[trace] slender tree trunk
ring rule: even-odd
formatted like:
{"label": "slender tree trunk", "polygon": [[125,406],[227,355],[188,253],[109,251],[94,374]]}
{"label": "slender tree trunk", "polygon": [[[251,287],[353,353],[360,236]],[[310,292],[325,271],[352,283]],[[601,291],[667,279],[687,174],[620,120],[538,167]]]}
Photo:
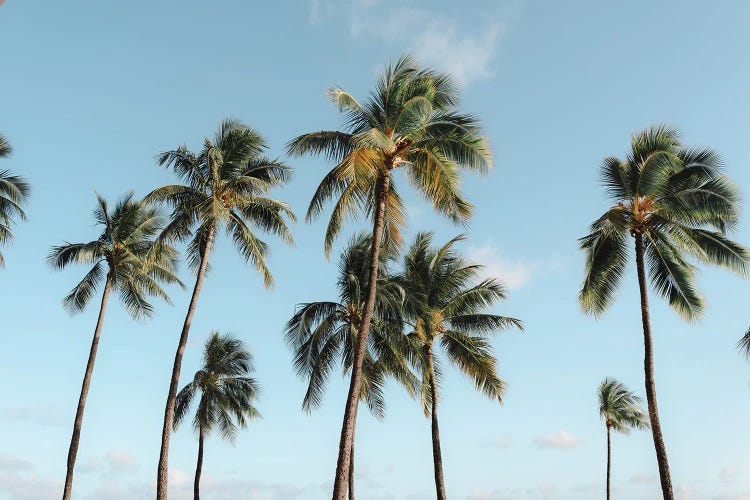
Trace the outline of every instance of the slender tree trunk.
{"label": "slender tree trunk", "polygon": [[611,431],[609,425],[607,425],[607,463],[606,486],[606,499],[610,500],[610,489],[611,467]]}
{"label": "slender tree trunk", "polygon": [[355,472],[354,465],[354,442],[355,436],[353,436],[351,449],[350,456],[349,477],[348,490],[348,500],[354,500],[355,496],[354,489],[355,488],[354,483],[354,476]]}
{"label": "slender tree trunk", "polygon": [[196,308],[198,299],[202,286],[215,233],[215,228],[210,228],[206,244],[199,267],[194,288],[182,330],[177,350],[175,356],[167,400],[165,409],[157,481],[157,500],[166,500],[168,492],[168,456],[170,435],[174,417],[175,402],[183,355],[187,343],[189,331]]}
{"label": "slender tree trunk", "polygon": [[390,185],[390,172],[380,177],[377,182],[371,252],[370,253],[368,293],[364,308],[362,317],[357,336],[349,390],[343,420],[332,500],[346,500],[347,496],[350,462],[361,384],[361,374],[372,315],[374,310],[380,249],[384,227],[386,199]]}
{"label": "slender tree trunk", "polygon": [[644,361],[645,385],[650,421],[660,476],[661,486],[664,500],[673,500],[674,498],[668,462],[667,455],[659,419],[654,378],[653,355],[653,344],[650,320],[644,260],[644,248],[643,239],[641,233],[635,233],[636,258],[641,304],[642,320],[644,336]]}
{"label": "slender tree trunk", "polygon": [[438,396],[433,357],[432,342],[425,347],[426,355],[428,361],[429,381],[432,394],[431,422],[432,430],[432,439],[434,470],[434,474],[436,489],[436,496],[437,500],[446,500],[446,495],[444,481],[438,419]]}
{"label": "slender tree trunk", "polygon": [[98,317],[92,342],[79,398],[67,460],[67,471],[62,500],[70,500],[72,491],[74,469],[80,440],[80,436],[87,397],[89,390],[104,319],[110,291],[110,277],[108,273],[103,293]]}
{"label": "slender tree trunk", "polygon": [[204,444],[204,433],[203,428],[204,427],[200,426],[199,431],[199,441],[198,456],[197,460],[195,476],[194,481],[194,500],[199,500],[200,496],[199,491],[200,480],[201,476],[203,460]]}

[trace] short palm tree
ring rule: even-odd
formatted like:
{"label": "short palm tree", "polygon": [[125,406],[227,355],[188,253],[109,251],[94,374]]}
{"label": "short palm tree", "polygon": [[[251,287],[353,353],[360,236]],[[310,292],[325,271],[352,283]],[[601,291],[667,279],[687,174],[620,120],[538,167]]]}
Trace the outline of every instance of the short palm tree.
{"label": "short palm tree", "polygon": [[[369,269],[370,236],[358,235],[352,239],[340,257],[338,282],[339,298],[338,302],[312,302],[301,305],[286,325],[285,336],[294,353],[294,363],[297,373],[308,380],[308,388],[302,402],[303,409],[308,412],[321,405],[325,386],[336,364],[340,364],[345,374],[351,371],[354,348],[365,300]],[[381,252],[375,312],[372,319],[372,334],[368,340],[368,346],[363,365],[360,399],[366,403],[374,417],[384,419],[385,411],[384,384],[387,377],[392,377],[404,386],[413,396],[418,388],[417,379],[409,369],[408,346],[403,335],[400,309],[403,303],[403,290],[390,277],[387,252]],[[349,499],[354,499],[354,441],[352,441],[349,472]]]}
{"label": "short palm tree", "polygon": [[[23,178],[18,176],[7,170],[0,170],[0,246],[8,243],[12,241],[13,235],[10,227],[16,217],[24,221],[27,217],[22,207],[26,202],[30,193],[30,186]],[[4,136],[0,133],[0,159],[9,157],[12,152],[12,148],[10,144]],[[0,267],[4,267],[4,258],[0,251]]]}
{"label": "short palm tree", "polygon": [[99,314],[94,333],[77,408],[67,462],[67,470],[63,499],[67,500],[71,498],[75,463],[80,439],[83,417],[110,292],[117,292],[127,312],[137,320],[151,315],[153,308],[148,300],[149,296],[156,296],[169,303],[169,298],[161,287],[161,283],[180,283],[174,273],[178,254],[170,245],[156,242],[156,238],[162,227],[163,218],[156,209],[146,206],[131,193],[123,197],[111,210],[103,198],[97,195],[98,204],[94,212],[94,220],[102,229],[101,235],[95,240],[84,243],[67,243],[52,248],[48,258],[50,264],[57,269],[63,269],[72,264],[82,264],[91,266],[90,270],[63,300],[64,307],[72,313],[80,312],[88,305],[98,288],[103,288]]}
{"label": "short palm tree", "polygon": [[193,420],[193,427],[198,434],[199,446],[194,485],[194,499],[198,500],[204,450],[204,440],[214,428],[218,429],[222,438],[234,442],[238,428],[245,428],[248,420],[259,417],[259,413],[253,404],[259,393],[259,387],[256,381],[251,375],[254,370],[251,354],[247,350],[242,342],[228,335],[221,335],[214,330],[205,343],[202,368],[195,373],[193,380],[180,390],[177,395],[173,428],[177,429],[188,413],[196,393],[201,394]]}
{"label": "short palm tree", "polygon": [[631,429],[647,429],[649,426],[647,413],[641,407],[642,399],[630,391],[621,383],[615,379],[605,378],[598,388],[599,414],[605,422],[607,433],[607,462],[606,485],[606,499],[610,500],[611,456],[611,430],[627,435]]}
{"label": "short palm tree", "polygon": [[158,164],[172,168],[185,184],[163,186],[153,191],[145,199],[150,202],[167,204],[173,209],[171,221],[164,230],[161,239],[168,241],[189,239],[188,260],[197,275],[175,356],[165,410],[157,483],[157,499],[164,500],[167,494],[169,437],[174,417],[175,400],[182,360],[190,328],[216,236],[224,229],[230,235],[237,250],[261,274],[265,286],[270,287],[274,282],[266,263],[269,246],[256,235],[256,229],[278,236],[285,242],[292,243],[293,239],[286,222],[295,218],[286,203],[268,197],[270,190],[287,182],[291,176],[291,170],[284,163],[264,156],[267,146],[263,138],[253,129],[237,121],[224,120],[212,139],[206,138],[199,154],[189,151],[185,145],[159,155]]}
{"label": "short palm tree", "polygon": [[653,346],[648,303],[646,265],[652,288],[669,302],[670,306],[689,321],[699,317],[704,305],[695,284],[695,266],[689,261],[691,257],[701,263],[721,266],[747,276],[750,251],[727,238],[727,232],[737,224],[740,214],[738,190],[723,172],[722,164],[717,154],[709,149],[684,149],[674,128],[658,125],[633,135],[631,142],[631,150],[625,159],[606,158],[601,168],[601,176],[613,205],[591,225],[590,234],[580,239],[580,246],[585,252],[585,277],[579,297],[585,311],[598,317],[611,303],[624,275],[630,255],[628,237],[632,237],[639,285],[645,351],[644,364],[646,393],[650,420],[664,499],[673,500],[673,493],[666,451],[659,420],[653,366]]}
{"label": "short palm tree", "polygon": [[356,424],[357,403],[371,319],[375,307],[379,253],[384,241],[397,247],[402,239],[400,232],[406,217],[405,209],[393,182],[392,171],[401,169],[415,187],[438,211],[457,223],[465,223],[471,215],[471,205],[459,192],[460,172],[464,169],[487,172],[492,166],[490,149],[475,117],[457,111],[458,97],[456,87],[448,76],[421,67],[410,57],[403,57],[386,68],[370,97],[361,103],[341,88],[330,88],[329,97],[344,114],[345,131],[323,131],[304,134],[289,142],[288,151],[291,155],[323,155],[335,165],[318,186],[307,212],[307,221],[317,218],[328,201],[336,199],[325,236],[325,248],[327,256],[345,220],[364,213],[372,220],[372,247],[370,253],[370,272],[365,304],[353,360],[350,387],[345,408],[333,494],[334,500],[346,498],[349,457]]}
{"label": "short palm tree", "polygon": [[438,391],[440,376],[439,362],[435,354],[436,341],[442,349],[447,360],[474,381],[475,387],[487,396],[501,403],[505,384],[496,373],[496,362],[489,339],[491,335],[512,327],[524,328],[518,319],[486,313],[486,309],[505,297],[504,287],[495,279],[478,280],[478,276],[481,266],[468,263],[452,248],[462,237],[453,238],[440,248],[432,248],[432,233],[419,233],[404,258],[404,268],[401,281],[406,292],[406,317],[412,329],[408,336],[419,354],[415,359],[422,374],[422,399],[425,415],[431,416],[434,469],[437,496],[439,500],[446,500],[438,421]]}

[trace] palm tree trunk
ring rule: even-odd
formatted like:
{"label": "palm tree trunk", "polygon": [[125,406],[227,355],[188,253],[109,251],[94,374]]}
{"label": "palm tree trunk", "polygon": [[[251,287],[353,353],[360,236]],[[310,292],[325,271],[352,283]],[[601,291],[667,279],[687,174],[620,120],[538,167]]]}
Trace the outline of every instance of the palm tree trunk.
{"label": "palm tree trunk", "polygon": [[384,228],[386,200],[390,184],[390,172],[380,176],[376,188],[376,199],[369,267],[370,267],[368,289],[368,293],[358,331],[354,356],[349,390],[343,420],[332,500],[346,500],[347,496],[350,462],[361,384],[361,373],[376,296],[376,286],[379,263],[379,254]]}
{"label": "palm tree trunk", "polygon": [[606,499],[610,500],[610,488],[611,466],[611,431],[609,426],[607,426],[607,464],[606,487]]}
{"label": "palm tree trunk", "polygon": [[437,500],[446,500],[446,495],[444,481],[438,419],[438,396],[433,357],[432,342],[425,347],[428,366],[430,387],[432,395],[431,421],[432,429],[432,439],[434,470],[434,474],[436,489],[436,496]]}
{"label": "palm tree trunk", "polygon": [[199,491],[200,480],[201,476],[203,460],[204,444],[204,433],[203,428],[204,427],[200,426],[199,431],[199,442],[198,455],[195,475],[194,482],[194,500],[199,500],[200,496]]}
{"label": "palm tree trunk", "polygon": [[166,403],[162,435],[160,455],[158,466],[157,487],[157,500],[167,500],[168,475],[168,456],[170,435],[174,417],[175,401],[184,351],[187,343],[189,331],[196,308],[198,299],[202,286],[214,237],[215,230],[213,226],[209,231],[206,244],[201,259],[192,296],[185,319],[174,361],[168,395]]}
{"label": "palm tree trunk", "polygon": [[355,496],[354,495],[354,472],[355,474],[354,465],[354,436],[352,440],[352,445],[350,455],[349,477],[348,490],[348,500],[354,500]]}
{"label": "palm tree trunk", "polygon": [[666,450],[664,443],[659,419],[654,378],[653,355],[653,342],[650,321],[646,279],[644,263],[644,248],[643,239],[641,233],[635,233],[635,240],[637,269],[640,292],[642,320],[644,336],[644,361],[645,385],[650,421],[660,476],[661,486],[664,500],[673,500],[674,498]]}
{"label": "palm tree trunk", "polygon": [[67,471],[62,500],[70,500],[72,492],[73,477],[75,464],[80,440],[80,436],[85,406],[93,372],[100,337],[103,325],[110,289],[110,277],[108,274],[103,293],[98,318],[90,349],[89,355],[80,393],[67,460]]}

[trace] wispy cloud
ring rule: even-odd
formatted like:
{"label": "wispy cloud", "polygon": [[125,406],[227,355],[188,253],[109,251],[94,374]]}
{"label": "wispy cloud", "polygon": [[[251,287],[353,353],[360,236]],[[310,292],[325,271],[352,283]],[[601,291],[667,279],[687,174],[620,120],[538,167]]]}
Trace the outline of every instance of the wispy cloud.
{"label": "wispy cloud", "polygon": [[64,423],[64,419],[59,409],[49,406],[40,405],[38,406],[23,406],[11,407],[0,410],[0,418],[12,421],[16,421],[40,425],[60,425]]}
{"label": "wispy cloud", "polygon": [[508,436],[505,436],[500,438],[488,439],[483,440],[480,447],[487,448],[498,449],[500,450],[509,448],[512,446],[513,442],[512,438]]}
{"label": "wispy cloud", "polygon": [[28,471],[33,468],[31,463],[27,461],[13,456],[7,455],[0,455],[0,471],[4,472],[11,471]]}
{"label": "wispy cloud", "polygon": [[657,479],[656,476],[648,474],[634,474],[629,478],[628,482],[632,484],[647,484],[656,482]]}
{"label": "wispy cloud", "polygon": [[483,265],[483,269],[480,274],[482,278],[494,278],[498,280],[510,289],[518,289],[528,284],[538,275],[558,271],[561,265],[559,259],[555,258],[544,260],[535,260],[523,259],[517,260],[506,258],[497,247],[492,244],[488,244],[481,246],[468,246],[466,250],[467,258],[474,263]]}
{"label": "wispy cloud", "polygon": [[375,39],[389,46],[409,51],[425,63],[439,68],[450,73],[462,84],[494,76],[496,59],[501,40],[511,25],[517,22],[519,9],[516,2],[507,2],[495,12],[486,13],[483,23],[479,26],[464,27],[454,18],[436,12],[429,4],[416,2],[406,5],[395,0],[355,0],[351,2],[340,0],[310,0],[310,24],[317,25],[328,19],[340,22],[342,17],[348,21],[350,34],[356,39],[367,40]]}
{"label": "wispy cloud", "polygon": [[736,467],[728,466],[721,469],[718,476],[720,480],[727,482],[733,480],[739,476],[739,471]]}
{"label": "wispy cloud", "polygon": [[564,430],[559,431],[554,433],[541,436],[534,439],[534,443],[541,448],[566,449],[572,449],[578,446],[580,442],[578,437]]}

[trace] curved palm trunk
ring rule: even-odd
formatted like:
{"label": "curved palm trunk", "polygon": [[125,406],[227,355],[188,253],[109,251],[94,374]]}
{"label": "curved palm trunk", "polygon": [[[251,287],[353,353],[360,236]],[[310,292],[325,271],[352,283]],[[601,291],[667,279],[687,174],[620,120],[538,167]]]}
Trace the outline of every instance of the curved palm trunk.
{"label": "curved palm trunk", "polygon": [[428,366],[430,389],[432,393],[431,423],[432,431],[432,439],[434,470],[434,476],[436,488],[436,496],[437,500],[446,500],[446,495],[444,481],[438,419],[438,397],[433,356],[432,344],[430,343],[425,348]]}
{"label": "curved palm trunk", "polygon": [[607,426],[607,464],[606,487],[606,499],[610,500],[610,488],[611,466],[611,431],[609,426]]}
{"label": "curved palm trunk", "polygon": [[346,500],[347,496],[350,464],[359,398],[361,387],[361,374],[364,357],[366,350],[366,344],[375,303],[379,256],[384,227],[386,198],[390,183],[390,172],[379,177],[376,192],[377,201],[375,207],[370,260],[370,271],[367,296],[357,336],[349,390],[343,420],[332,500]]}
{"label": "curved palm trunk", "polygon": [[175,357],[165,410],[160,455],[158,466],[157,487],[157,500],[165,500],[167,496],[168,474],[168,456],[170,435],[174,417],[175,402],[183,355],[187,343],[189,331],[196,308],[198,299],[202,286],[214,237],[215,228],[211,228],[208,235],[206,246],[202,255],[193,292],[184,323]]}
{"label": "curved palm trunk", "polygon": [[80,436],[85,406],[93,372],[97,352],[109,295],[110,291],[110,282],[108,275],[107,280],[104,288],[97,322],[91,346],[78,403],[67,461],[67,471],[62,500],[70,500],[72,492],[73,477],[75,464],[80,440]]}
{"label": "curved palm trunk", "polygon": [[642,234],[635,234],[635,240],[637,269],[640,292],[642,319],[644,338],[644,361],[645,385],[650,421],[659,470],[661,486],[664,500],[673,500],[674,498],[668,462],[666,450],[659,420],[653,369],[653,344],[650,320],[644,260],[644,247]]}
{"label": "curved palm trunk", "polygon": [[194,481],[194,500],[199,500],[200,496],[199,491],[200,480],[201,476],[203,460],[204,444],[204,436],[203,427],[201,426],[199,430],[199,441],[198,456],[197,460],[195,476]]}

